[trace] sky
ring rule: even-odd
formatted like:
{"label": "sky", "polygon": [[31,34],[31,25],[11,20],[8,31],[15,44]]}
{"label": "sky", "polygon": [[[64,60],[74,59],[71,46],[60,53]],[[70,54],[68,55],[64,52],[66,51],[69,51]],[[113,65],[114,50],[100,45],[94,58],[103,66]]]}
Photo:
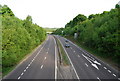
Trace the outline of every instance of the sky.
{"label": "sky", "polygon": [[11,9],[15,15],[17,17],[23,20],[24,19],[29,15],[32,16],[33,23],[35,23],[42,27],[57,28],[64,27],[65,25],[66,24],[76,16],[79,14],[84,14],[86,16],[90,16],[88,15],[93,14],[102,13],[104,11],[109,11],[113,8],[115,8],[115,6],[120,0],[0,0],[0,4],[2,5],[6,5],[11,8]]}

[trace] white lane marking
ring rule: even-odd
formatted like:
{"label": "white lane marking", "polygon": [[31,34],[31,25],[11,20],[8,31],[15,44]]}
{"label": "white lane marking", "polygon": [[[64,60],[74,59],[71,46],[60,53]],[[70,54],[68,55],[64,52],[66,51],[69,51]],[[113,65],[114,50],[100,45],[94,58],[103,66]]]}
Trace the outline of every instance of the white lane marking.
{"label": "white lane marking", "polygon": [[35,59],[37,57],[32,58]]}
{"label": "white lane marking", "polygon": [[28,67],[25,68],[28,69]]}
{"label": "white lane marking", "polygon": [[[88,55],[90,54],[87,53],[82,49],[78,46],[72,42],[70,40],[70,43],[77,47],[79,49],[81,49],[79,50]],[[96,61],[93,62],[99,65],[101,65],[101,63],[99,63]],[[88,57],[91,57],[94,61],[94,58],[90,56]],[[101,60],[100,59],[100,61],[101,61]]]}
{"label": "white lane marking", "polygon": [[53,37],[55,45],[55,81],[57,80],[57,54],[56,51],[57,53],[56,48],[56,42],[54,38],[55,37]]}
{"label": "white lane marking", "polygon": [[100,81],[101,81],[99,77],[96,78]]}
{"label": "white lane marking", "polygon": [[21,77],[18,77],[19,80]]}
{"label": "white lane marking", "polygon": [[49,51],[49,47],[48,50],[46,51]]}
{"label": "white lane marking", "polygon": [[89,57],[87,57],[83,54],[82,54],[84,58],[85,58],[89,61],[87,62],[90,62],[92,66],[99,70],[99,69],[96,64],[94,64],[87,58]]}
{"label": "white lane marking", "polygon": [[112,75],[116,77],[116,75],[114,74]]}
{"label": "white lane marking", "polygon": [[78,57],[80,57],[79,54]]}
{"label": "white lane marking", "polygon": [[31,65],[33,61],[31,61],[30,63]]}
{"label": "white lane marking", "polygon": [[104,69],[107,69],[105,66]]}
{"label": "white lane marking", "polygon": [[43,65],[41,65],[41,70],[43,67]]}
{"label": "white lane marking", "polygon": [[109,73],[112,73],[110,72],[112,71],[108,70]]}
{"label": "white lane marking", "polygon": [[74,50],[74,52],[75,52],[75,51]]}
{"label": "white lane marking", "polygon": [[120,78],[117,79],[120,80]]}
{"label": "white lane marking", "polygon": [[88,68],[88,64],[85,63],[85,64]]}
{"label": "white lane marking", "polygon": [[31,64],[31,63],[27,66],[29,67]]}
{"label": "white lane marking", "polygon": [[34,60],[33,58],[32,63]]}
{"label": "white lane marking", "polygon": [[48,52],[47,53],[48,55]]}
{"label": "white lane marking", "polygon": [[21,75],[22,76],[24,73],[21,74]]}
{"label": "white lane marking", "polygon": [[47,57],[43,58],[46,59],[46,58]]}
{"label": "white lane marking", "polygon": [[91,57],[92,58],[88,58],[91,56],[88,55],[89,57],[86,56],[88,59],[99,65],[100,65],[102,64],[98,62],[93,58]]}
{"label": "white lane marking", "polygon": [[[47,41],[43,44],[43,47],[41,43],[41,47],[42,46],[38,53],[36,54],[30,63],[26,68],[24,71],[25,72],[32,63],[34,60],[38,55],[41,51],[45,45]],[[17,78],[20,79],[23,74],[23,73]]]}
{"label": "white lane marking", "polygon": [[68,54],[60,40],[58,39],[60,42],[65,52],[66,53],[69,60],[72,66],[75,73],[78,80],[80,80],[80,79],[78,75],[72,62]]}
{"label": "white lane marking", "polygon": [[26,72],[26,69],[23,71]]}
{"label": "white lane marking", "polygon": [[92,61],[95,63],[99,65],[101,65],[101,63],[100,63],[95,60],[96,61]]}

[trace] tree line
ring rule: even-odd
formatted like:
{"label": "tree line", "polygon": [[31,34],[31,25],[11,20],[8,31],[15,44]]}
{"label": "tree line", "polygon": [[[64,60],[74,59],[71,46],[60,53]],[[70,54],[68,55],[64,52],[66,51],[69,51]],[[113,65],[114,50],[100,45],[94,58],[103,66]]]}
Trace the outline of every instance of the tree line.
{"label": "tree line", "polygon": [[33,49],[44,41],[46,37],[46,31],[41,27],[36,24],[33,23],[32,20],[31,16],[27,16],[26,19],[22,20],[16,17],[15,16],[13,12],[11,10],[7,5],[1,6],[0,4],[0,12],[1,16],[0,16],[2,20],[2,68],[3,73],[7,71],[9,67],[11,67],[17,64],[24,56],[32,51],[32,49]]}
{"label": "tree line", "polygon": [[100,56],[109,57],[110,57],[120,64],[120,38],[119,40],[120,36],[120,6],[117,4],[114,9],[112,9],[109,11],[104,11],[103,13],[99,14],[92,14],[87,17],[85,15],[81,14],[78,15],[72,20],[65,25],[65,28],[61,28],[56,30],[56,31],[52,32],[55,34],[71,37],[72,35],[73,37],[75,32],[76,33],[78,34],[77,40],[87,47],[96,49],[100,54]]}

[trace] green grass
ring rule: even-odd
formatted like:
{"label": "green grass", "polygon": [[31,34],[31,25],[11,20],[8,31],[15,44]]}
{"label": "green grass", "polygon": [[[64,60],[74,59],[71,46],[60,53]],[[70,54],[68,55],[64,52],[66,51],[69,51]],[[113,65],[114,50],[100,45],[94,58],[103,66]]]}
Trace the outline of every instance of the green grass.
{"label": "green grass", "polygon": [[102,56],[102,53],[98,52],[96,49],[90,48],[84,45],[83,42],[78,42],[80,41],[76,40],[72,37],[65,37],[70,40],[74,43],[78,45],[80,47],[84,49],[98,58],[103,61],[107,63],[111,66],[118,70],[120,70],[119,66],[118,68],[118,63],[116,63],[112,57],[108,57]]}
{"label": "green grass", "polygon": [[59,40],[56,38],[57,44],[60,49],[61,54],[62,58],[62,62],[64,66],[68,66],[69,65],[69,61],[65,52]]}
{"label": "green grass", "polygon": [[56,30],[58,28],[43,28],[47,31],[45,32],[52,32]]}
{"label": "green grass", "polygon": [[8,67],[1,69],[5,71],[3,73],[2,76],[3,77],[12,71],[16,66],[10,66],[12,67]]}

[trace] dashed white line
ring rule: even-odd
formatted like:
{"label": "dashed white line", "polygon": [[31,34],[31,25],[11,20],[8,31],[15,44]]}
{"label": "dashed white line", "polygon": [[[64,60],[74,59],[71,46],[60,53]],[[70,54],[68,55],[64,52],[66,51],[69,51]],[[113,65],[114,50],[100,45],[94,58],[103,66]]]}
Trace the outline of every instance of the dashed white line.
{"label": "dashed white line", "polygon": [[30,63],[26,68],[22,74],[18,77],[19,80],[24,73],[25,71],[26,73],[26,71],[35,59],[41,51],[45,45],[46,43],[46,41],[40,50],[35,56]]}
{"label": "dashed white line", "polygon": [[28,69],[28,67],[25,68]]}
{"label": "dashed white line", "polygon": [[100,81],[101,81],[99,77],[96,78]]}
{"label": "dashed white line", "polygon": [[110,72],[112,71],[108,70],[109,73],[112,73]]}
{"label": "dashed white line", "polygon": [[22,76],[24,73],[21,74],[21,75]]}
{"label": "dashed white line", "polygon": [[35,59],[37,57],[35,56],[33,59]]}
{"label": "dashed white line", "polygon": [[88,68],[88,64],[85,63],[85,64]]}
{"label": "dashed white line", "polygon": [[26,72],[26,69],[23,71]]}
{"label": "dashed white line", "polygon": [[75,51],[74,50],[74,52],[75,52]]}
{"label": "dashed white line", "polygon": [[79,54],[78,57],[80,57]]}
{"label": "dashed white line", "polygon": [[107,69],[105,66],[104,69]]}
{"label": "dashed white line", "polygon": [[34,60],[33,58],[32,63]]}
{"label": "dashed white line", "polygon": [[21,77],[18,77],[19,80]]}
{"label": "dashed white line", "polygon": [[43,65],[41,65],[41,70],[43,67]]}
{"label": "dashed white line", "polygon": [[48,50],[49,52],[49,47]]}
{"label": "dashed white line", "polygon": [[48,52],[47,53],[48,55]]}
{"label": "dashed white line", "polygon": [[116,75],[114,74],[112,75],[116,77]]}
{"label": "dashed white line", "polygon": [[47,57],[43,58],[46,59],[46,58]]}
{"label": "dashed white line", "polygon": [[120,80],[120,78],[117,79]]}
{"label": "dashed white line", "polygon": [[31,64],[31,63],[27,66],[29,67]]}

